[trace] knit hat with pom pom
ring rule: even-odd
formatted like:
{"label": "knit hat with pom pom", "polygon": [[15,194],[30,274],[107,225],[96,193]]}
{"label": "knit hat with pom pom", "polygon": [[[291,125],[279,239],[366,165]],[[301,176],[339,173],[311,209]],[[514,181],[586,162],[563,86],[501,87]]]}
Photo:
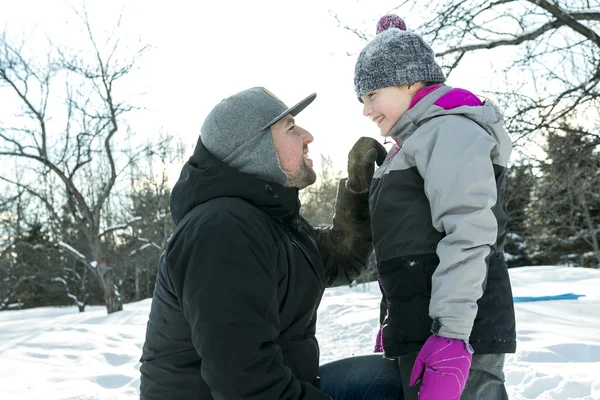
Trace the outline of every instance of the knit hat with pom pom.
{"label": "knit hat with pom pom", "polygon": [[374,90],[386,87],[405,85],[417,82],[443,83],[446,79],[440,67],[435,61],[435,57],[433,51],[423,40],[420,35],[407,30],[404,21],[396,15],[390,14],[382,17],[377,23],[377,34],[373,40],[365,46],[358,57],[355,67],[355,73],[354,82],[356,95],[359,97]]}

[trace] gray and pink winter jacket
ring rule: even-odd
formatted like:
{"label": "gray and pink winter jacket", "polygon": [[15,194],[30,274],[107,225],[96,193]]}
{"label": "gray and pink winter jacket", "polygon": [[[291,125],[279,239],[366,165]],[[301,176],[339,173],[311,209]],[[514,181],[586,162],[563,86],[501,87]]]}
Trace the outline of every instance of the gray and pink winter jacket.
{"label": "gray and pink winter jacket", "polygon": [[432,332],[446,337],[469,340],[478,354],[515,352],[516,348],[515,318],[511,287],[503,252],[507,214],[504,206],[505,170],[512,148],[511,140],[503,127],[503,119],[499,110],[489,102],[483,103],[470,92],[441,85],[421,89],[409,109],[392,128],[389,135],[398,143],[389,153],[385,162],[375,173],[370,193],[370,206],[378,275],[383,295],[381,313],[383,349],[387,357],[397,357],[419,349]]}

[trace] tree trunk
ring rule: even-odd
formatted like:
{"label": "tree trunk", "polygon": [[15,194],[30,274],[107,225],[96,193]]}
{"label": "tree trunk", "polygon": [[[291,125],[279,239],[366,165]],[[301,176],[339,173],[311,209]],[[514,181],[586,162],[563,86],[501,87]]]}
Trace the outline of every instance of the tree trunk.
{"label": "tree trunk", "polygon": [[89,294],[85,288],[85,287],[82,286],[80,292],[80,298],[82,298],[82,300],[81,301],[77,303],[78,309],[79,307],[79,312],[84,312],[87,304],[87,300],[89,296]]}
{"label": "tree trunk", "polygon": [[99,279],[102,285],[107,313],[110,314],[115,312],[122,311],[123,307],[121,296],[113,282],[113,278],[112,269],[109,265],[105,263],[103,259],[99,258],[97,261],[97,272],[99,275]]}
{"label": "tree trunk", "polygon": [[136,263],[135,270],[135,301],[139,301],[141,299],[140,296],[140,268],[138,263]]}
{"label": "tree trunk", "polygon": [[150,274],[150,267],[149,263],[146,263],[146,269],[145,267],[146,277],[146,294],[145,298],[148,298],[153,296],[153,291],[150,286],[151,285]]}
{"label": "tree trunk", "polygon": [[106,303],[107,313],[109,314],[123,310],[123,306],[120,295],[111,283],[109,287],[104,286],[105,305]]}
{"label": "tree trunk", "polygon": [[597,261],[597,266],[600,267],[600,246],[596,234],[596,227],[590,213],[584,193],[580,193],[579,199],[582,209],[588,230],[590,234],[592,249]]}

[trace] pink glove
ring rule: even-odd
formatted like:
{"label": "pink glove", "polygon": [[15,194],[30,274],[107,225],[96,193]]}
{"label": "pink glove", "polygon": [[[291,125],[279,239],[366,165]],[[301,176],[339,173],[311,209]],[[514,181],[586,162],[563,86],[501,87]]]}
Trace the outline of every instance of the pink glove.
{"label": "pink glove", "polygon": [[471,345],[461,339],[453,339],[432,335],[427,340],[420,351],[415,362],[411,375],[409,385],[413,386],[422,378],[422,383],[419,393],[419,400],[459,400],[468,378],[473,352]]}
{"label": "pink glove", "polygon": [[380,353],[384,352],[383,341],[382,333],[382,329],[380,328],[376,337],[376,342],[374,348],[374,352],[376,353]]}

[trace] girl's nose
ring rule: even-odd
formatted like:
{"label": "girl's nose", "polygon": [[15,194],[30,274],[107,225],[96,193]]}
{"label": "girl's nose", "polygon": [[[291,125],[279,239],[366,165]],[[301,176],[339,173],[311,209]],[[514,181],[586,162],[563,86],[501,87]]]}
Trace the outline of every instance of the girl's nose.
{"label": "girl's nose", "polygon": [[366,117],[368,117],[372,112],[373,111],[370,102],[364,102],[363,107],[363,115]]}

